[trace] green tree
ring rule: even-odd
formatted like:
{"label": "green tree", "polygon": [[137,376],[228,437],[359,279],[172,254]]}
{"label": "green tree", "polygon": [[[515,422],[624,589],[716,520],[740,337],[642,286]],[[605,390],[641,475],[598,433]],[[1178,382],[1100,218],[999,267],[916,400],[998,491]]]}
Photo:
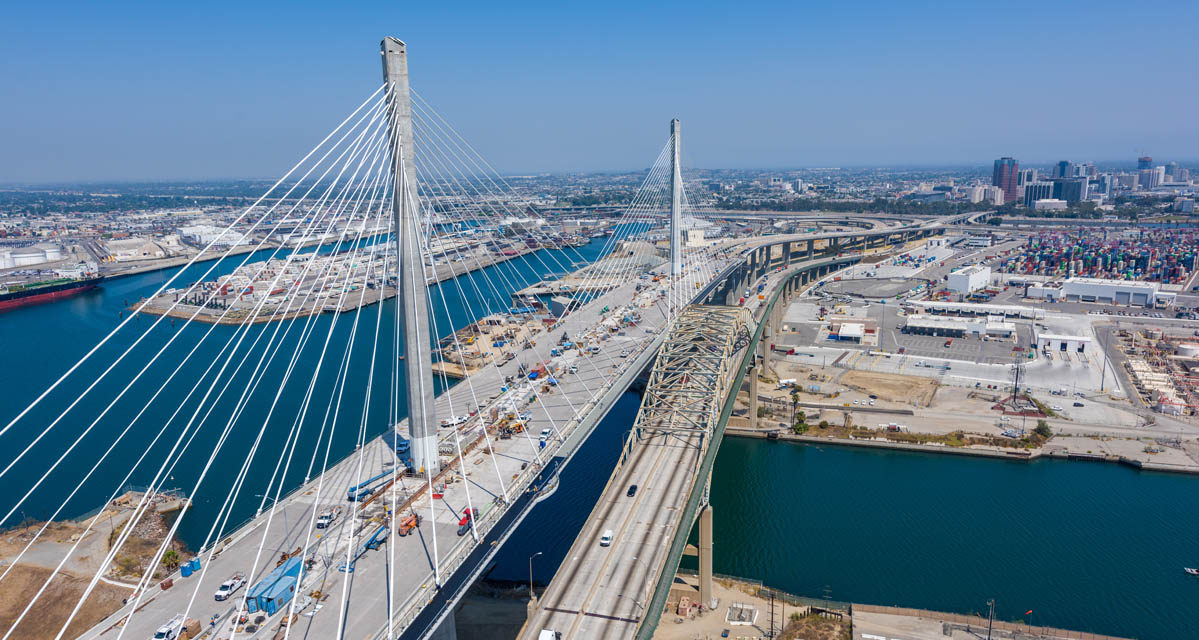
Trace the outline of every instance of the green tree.
{"label": "green tree", "polygon": [[1053,435],[1050,427],[1046,420],[1040,419],[1042,420],[1038,420],[1036,428],[1034,430],[1035,434],[1043,438],[1047,439]]}
{"label": "green tree", "polygon": [[180,560],[179,554],[174,549],[169,549],[163,554],[161,562],[168,568],[172,570],[179,566]]}

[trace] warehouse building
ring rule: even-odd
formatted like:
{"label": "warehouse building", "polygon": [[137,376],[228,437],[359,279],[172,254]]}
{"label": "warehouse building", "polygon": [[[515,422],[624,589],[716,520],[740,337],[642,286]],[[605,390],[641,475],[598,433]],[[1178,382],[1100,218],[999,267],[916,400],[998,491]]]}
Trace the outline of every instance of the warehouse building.
{"label": "warehouse building", "polygon": [[1004,305],[981,303],[930,301],[911,301],[904,306],[933,314],[952,314],[966,316],[1000,316],[1007,318],[1040,319],[1046,315],[1043,309],[1013,305]]}
{"label": "warehouse building", "polygon": [[1156,303],[1160,287],[1160,283],[1081,277],[1072,277],[1065,280],[1062,287],[1062,295],[1065,300],[1072,302],[1095,302],[1105,304],[1112,304],[1153,307]]}
{"label": "warehouse building", "polygon": [[947,288],[954,293],[965,295],[986,287],[990,281],[991,271],[990,266],[982,265],[971,265],[954,270],[948,275]]}
{"label": "warehouse building", "polygon": [[1086,348],[1092,342],[1091,338],[1083,336],[1075,336],[1046,333],[1036,333],[1034,347],[1046,351],[1053,351],[1085,353]]}
{"label": "warehouse building", "polygon": [[990,316],[978,318],[960,318],[925,315],[908,316],[902,331],[910,334],[939,336],[943,337],[986,336],[1005,338],[1013,336],[1017,330],[1014,323],[1004,321],[1001,316]]}

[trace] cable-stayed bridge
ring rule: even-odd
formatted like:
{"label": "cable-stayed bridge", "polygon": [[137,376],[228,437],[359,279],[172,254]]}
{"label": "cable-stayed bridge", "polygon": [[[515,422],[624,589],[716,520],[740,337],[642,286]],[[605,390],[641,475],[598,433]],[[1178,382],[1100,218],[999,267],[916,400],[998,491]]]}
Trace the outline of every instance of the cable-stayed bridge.
{"label": "cable-stayed bridge", "polygon": [[[678,503],[658,538],[644,540],[653,560],[626,575],[624,592],[642,590],[637,612],[617,616],[635,622],[601,631],[619,638],[641,629],[674,567],[692,521],[704,510],[707,478],[734,392],[781,311],[777,299],[873,251],[940,233],[963,217],[879,227],[863,219],[855,231],[748,238],[687,247],[683,220],[697,216],[682,178],[680,125],[677,121],[634,199],[590,254],[543,231],[519,196],[409,83],[406,45],[389,37],[381,45],[385,81],[198,256],[119,322],[114,330],[0,430],[5,447],[0,479],[20,473],[19,491],[4,501],[3,527],[37,502],[50,520],[69,516],[84,496],[113,503],[131,482],[142,485],[120,523],[91,520],[82,536],[56,547],[57,563],[0,640],[28,629],[56,574],[87,575],[83,594],[47,637],[146,638],[177,620],[197,619],[208,637],[396,638],[452,634],[452,606],[540,497],[557,489],[557,474],[635,378],[649,371],[647,402],[614,479],[637,473],[672,475],[679,484],[649,490],[635,504]],[[160,544],[134,551],[137,524],[154,509],[156,495],[177,487],[191,499]],[[571,293],[554,316],[515,295],[550,274],[569,274]],[[126,604],[96,624],[85,624],[88,597],[101,585],[128,588]],[[576,621],[615,595],[593,579],[565,629],[578,637],[597,637]],[[182,527],[193,529],[195,562],[176,569],[164,564]],[[772,298],[736,306],[742,290],[765,276]],[[535,248],[512,259],[486,247],[514,237]],[[40,552],[50,526],[35,527],[15,561]],[[244,574],[241,587],[221,601],[212,595],[233,574]],[[703,380],[702,406],[683,402],[687,387]],[[591,571],[602,578],[608,568],[568,561],[563,571]],[[459,275],[438,284],[437,267],[448,262]],[[451,383],[445,362],[458,362],[463,378]],[[0,589],[14,566],[0,570]],[[320,250],[287,250],[317,242]]]}

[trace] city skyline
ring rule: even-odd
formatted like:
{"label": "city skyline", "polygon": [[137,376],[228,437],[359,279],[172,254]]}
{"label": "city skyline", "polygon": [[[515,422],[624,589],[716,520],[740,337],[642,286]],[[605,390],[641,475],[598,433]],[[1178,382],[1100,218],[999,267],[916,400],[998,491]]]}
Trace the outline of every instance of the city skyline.
{"label": "city skyline", "polygon": [[[1182,27],[1197,10],[1186,3],[1160,7],[1171,19],[1130,27],[1099,5],[1084,13],[1065,6],[953,7],[871,5],[852,10],[765,3],[749,9],[609,6],[599,9],[531,5],[501,9],[481,5],[451,16],[426,7],[357,6],[332,12],[304,4],[282,12],[268,8],[98,8],[67,2],[54,12],[42,5],[14,10],[13,23],[25,26],[1,44],[10,99],[0,106],[0,118],[15,125],[0,161],[0,182],[214,179],[275,175],[295,151],[320,138],[325,122],[376,86],[375,45],[385,33],[407,38],[413,52],[413,86],[504,173],[621,171],[642,165],[673,116],[689,124],[684,164],[712,168],[981,166],[1004,154],[1034,165],[1068,156],[1110,162],[1148,150],[1153,157],[1190,160],[1199,134],[1191,119],[1196,95],[1181,85],[1165,101],[1145,101],[1145,94],[1176,79],[1169,65],[1142,65],[1141,59],[1185,59],[1187,38]],[[1087,65],[1073,65],[1068,83],[1037,72],[1084,52]],[[1137,50],[1094,45],[1135,35]],[[1020,92],[999,81],[1014,74],[1022,79]],[[715,56],[702,48],[718,42]]]}

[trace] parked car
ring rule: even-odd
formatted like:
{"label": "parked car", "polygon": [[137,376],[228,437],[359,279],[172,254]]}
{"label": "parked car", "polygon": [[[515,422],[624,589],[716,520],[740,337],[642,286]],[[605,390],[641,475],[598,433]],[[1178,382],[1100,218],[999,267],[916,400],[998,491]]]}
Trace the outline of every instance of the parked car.
{"label": "parked car", "polygon": [[1076,400],[1073,404],[1074,407],[1081,407],[1085,406],[1083,402],[1077,401]]}
{"label": "parked car", "polygon": [[158,628],[156,632],[153,636],[154,640],[175,640],[178,636],[183,627],[184,621],[184,616],[180,614],[173,617],[170,621]]}

